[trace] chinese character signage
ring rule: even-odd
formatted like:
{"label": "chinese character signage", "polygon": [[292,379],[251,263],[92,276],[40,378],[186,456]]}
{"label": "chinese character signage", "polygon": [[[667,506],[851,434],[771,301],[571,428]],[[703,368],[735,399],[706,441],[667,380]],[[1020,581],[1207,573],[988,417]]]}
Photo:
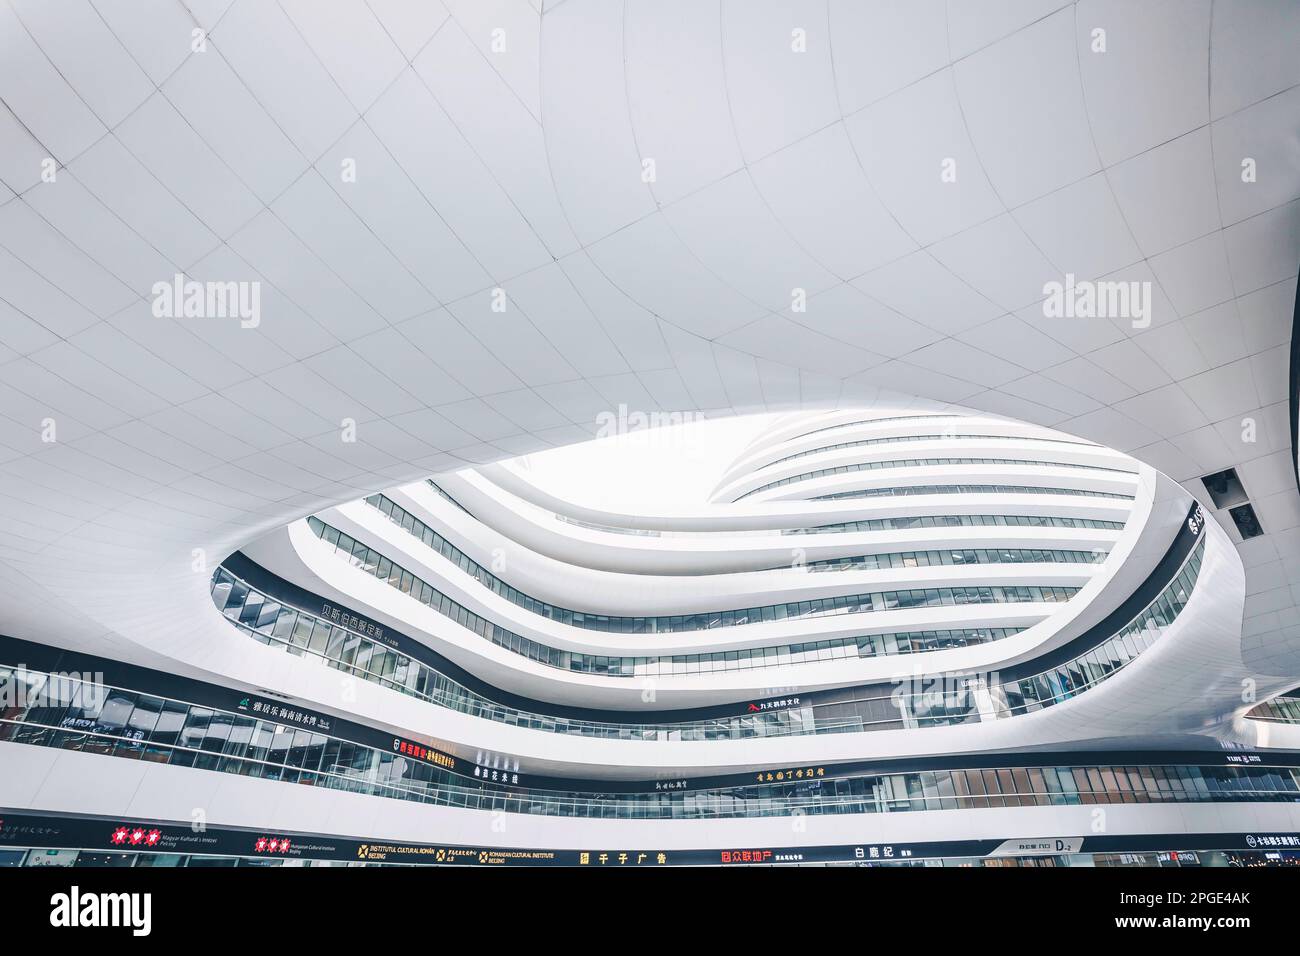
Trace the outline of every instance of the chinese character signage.
{"label": "chinese character signage", "polygon": [[745,710],[749,713],[757,713],[780,710],[800,706],[800,697],[789,697],[766,700],[758,702],[750,702]]}
{"label": "chinese character signage", "polygon": [[454,769],[456,764],[455,758],[430,747],[398,738],[393,738],[393,751],[408,757],[449,769]]}
{"label": "chinese character signage", "polygon": [[383,627],[349,612],[338,608],[328,603],[323,603],[319,616],[334,623],[364,635],[381,640],[386,640]]}
{"label": "chinese character signage", "polygon": [[332,720],[327,716],[297,709],[283,704],[250,697],[242,697],[238,704],[238,710],[266,719],[323,733],[329,732],[332,727]]}
{"label": "chinese character signage", "polygon": [[825,767],[816,767],[796,768],[772,771],[761,771],[756,774],[755,780],[759,783],[782,782],[792,782],[802,780],[821,778],[825,776]]}
{"label": "chinese character signage", "polygon": [[667,865],[669,861],[666,853],[662,851],[613,851],[601,852],[581,851],[578,856],[578,866],[656,866]]}

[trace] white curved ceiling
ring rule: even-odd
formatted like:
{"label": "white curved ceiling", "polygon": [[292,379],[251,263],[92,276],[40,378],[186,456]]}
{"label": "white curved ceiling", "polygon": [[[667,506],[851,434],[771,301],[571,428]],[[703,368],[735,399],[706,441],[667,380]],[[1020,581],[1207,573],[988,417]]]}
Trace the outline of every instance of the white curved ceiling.
{"label": "white curved ceiling", "polygon": [[[1205,498],[1197,476],[1235,465],[1267,533],[1242,545],[1249,590],[1244,653],[1260,671],[1300,676],[1300,508],[1290,458],[1286,379],[1300,237],[1300,5],[1283,0],[782,2],[319,0],[2,0],[0,11],[0,541],[0,626],[44,639],[32,609],[65,607],[89,615],[85,633],[110,640],[172,625],[182,604],[207,601],[204,575],[190,570],[192,548],[209,550],[209,560],[292,517],[424,474],[583,439],[610,409],[739,411],[873,402],[883,391],[1013,416],[1106,443],[1159,467]],[[154,317],[150,290],[179,272],[197,280],[261,282],[261,323]],[[1043,284],[1066,276],[1151,283],[1152,321],[1045,318]],[[341,441],[342,420],[357,421],[357,442]],[[792,311],[794,289],[807,293],[807,311]]]}

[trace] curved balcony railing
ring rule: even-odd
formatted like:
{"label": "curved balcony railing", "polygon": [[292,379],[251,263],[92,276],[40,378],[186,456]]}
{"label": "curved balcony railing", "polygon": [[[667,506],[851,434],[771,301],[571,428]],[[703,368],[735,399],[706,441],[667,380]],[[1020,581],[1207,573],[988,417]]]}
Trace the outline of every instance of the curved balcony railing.
{"label": "curved balcony railing", "polygon": [[[475,560],[432,527],[383,494],[366,497],[365,502],[423,545],[498,596],[531,613],[569,626],[619,633],[653,633],[671,629],[672,616],[642,617],[619,617],[575,611],[532,596],[514,587]],[[878,570],[980,564],[1056,563],[1096,564],[1108,554],[1108,549],[1100,547],[1086,551],[1065,549],[1023,548],[958,548],[879,552],[811,562],[798,566],[810,572],[825,570]],[[715,611],[693,617],[702,618],[704,627],[724,626],[726,611]],[[793,566],[787,560],[778,570],[789,571]],[[772,605],[772,620],[776,617],[778,605]]]}
{"label": "curved balcony railing", "polygon": [[1300,802],[1300,768],[1281,766],[1078,766],[998,767],[826,776],[821,768],[757,772],[753,784],[701,790],[667,789],[641,793],[586,792],[516,788],[462,777],[436,765],[284,724],[126,689],[68,681],[68,696],[53,701],[30,682],[51,676],[0,666],[0,687],[8,691],[21,680],[32,693],[7,693],[0,714],[0,741],[100,754],[435,805],[502,812],[617,819],[695,819],[1103,804],[1211,802]]}
{"label": "curved balcony railing", "polygon": [[808,500],[819,501],[848,500],[899,496],[973,494],[1032,494],[1069,496],[1124,500],[1135,500],[1135,495],[1084,489],[1025,485],[993,484],[948,484],[944,485],[910,485],[856,490],[816,496]]}
{"label": "curved balcony railing", "polygon": [[[1021,632],[1023,627],[933,629],[858,635],[745,649],[677,655],[624,657],[569,652],[562,670],[618,678],[664,677],[729,672],[815,662],[911,654],[987,644]],[[232,623],[262,643],[283,646],[295,655],[319,657],[334,667],[421,697],[422,693],[404,675],[422,663],[347,627],[286,604],[256,588],[223,566],[212,578],[212,597],[217,607]]]}
{"label": "curved balcony railing", "polygon": [[[1012,515],[916,515],[858,520],[795,528],[734,529],[724,530],[659,530],[623,528],[584,521],[556,513],[553,517],[562,522],[602,532],[660,538],[700,538],[724,535],[728,538],[768,537],[780,535],[809,535],[943,527],[1040,527],[1121,530],[1125,522],[1062,516]],[[1072,489],[1026,489],[1035,492],[1041,491],[1048,494],[1074,494]],[[1093,497],[1114,497],[1132,500],[1132,496],[1089,494]],[[974,486],[991,488],[1018,487],[1014,486]],[[957,486],[930,486],[936,488]]]}
{"label": "curved balcony railing", "polygon": [[[908,681],[857,688],[820,707],[811,703],[781,710],[692,721],[647,723],[586,721],[534,713],[496,703],[421,664],[412,670],[410,658],[397,659],[386,648],[380,665],[373,660],[374,642],[363,659],[357,658],[364,639],[316,619],[301,645],[292,637],[306,612],[288,609],[295,617],[277,632],[283,604],[268,612],[263,600],[248,605],[246,584],[232,621],[257,640],[300,654],[311,654],[328,665],[345,667],[349,672],[464,713],[517,726],[558,733],[632,740],[730,740],[772,736],[860,732],[976,723],[1028,713],[1068,701],[1113,676],[1138,658],[1177,619],[1193,592],[1202,563],[1205,539],[1202,535],[1191,548],[1178,571],[1151,602],[1116,632],[1067,662],[1028,677],[1003,681],[995,675],[932,675],[918,678],[919,688],[908,687]],[[213,592],[226,588],[223,611],[228,613],[237,605],[230,598],[237,590],[233,581],[216,580]],[[323,624],[321,644],[312,650],[318,621]],[[358,649],[348,656],[347,645]],[[335,652],[329,642],[340,641]]]}
{"label": "curved balcony railing", "polygon": [[[780,621],[877,612],[898,609],[977,604],[1056,603],[1067,601],[1081,589],[1073,586],[1023,585],[1006,584],[882,590],[778,603],[754,607],[674,615],[626,617],[582,612],[546,605],[516,591],[522,607],[541,616],[549,609],[558,623],[580,629],[623,634],[681,633]],[[562,651],[508,630],[447,596],[423,578],[401,566],[382,553],[316,517],[307,518],[308,527],[327,547],[354,567],[504,647],[552,667]],[[468,572],[468,557],[462,568]]]}
{"label": "curved balcony railing", "polygon": [[1261,703],[1246,714],[1247,719],[1278,723],[1296,724],[1300,722],[1300,696],[1294,690]]}
{"label": "curved balcony railing", "polygon": [[767,482],[747,491],[732,500],[736,502],[764,491],[822,477],[887,469],[960,465],[1006,465],[1048,468],[1082,469],[1092,471],[1133,475],[1133,470],[1095,465],[1052,461],[991,457],[925,457],[920,458],[859,462],[838,466],[824,468]]}
{"label": "curved balcony railing", "polygon": [[1060,516],[1013,515],[976,515],[954,514],[950,515],[914,515],[849,521],[813,527],[781,530],[780,534],[788,536],[871,532],[887,530],[907,530],[941,528],[972,527],[1073,528],[1099,530],[1122,530],[1125,522]]}
{"label": "curved balcony railing", "polygon": [[[603,722],[546,714],[498,703],[427,664],[316,615],[283,604],[222,568],[213,577],[213,598],[219,610],[240,631],[263,644],[457,712],[518,727],[555,733],[623,740],[696,740],[745,739],[794,734],[850,732],[864,729],[862,719],[836,720],[818,716],[813,706],[704,720],[667,722]],[[971,630],[991,641],[1016,632],[999,629]],[[892,634],[851,639],[873,642],[881,637],[896,642],[913,636]],[[887,696],[868,698],[884,706],[892,706]],[[790,661],[772,660],[772,666]],[[936,632],[959,635],[965,632]]]}
{"label": "curved balcony railing", "polygon": [[1086,445],[1086,443],[1064,439],[988,434],[966,434],[939,433],[929,434],[894,436],[855,440],[825,445],[787,455],[773,460],[762,465],[759,470],[794,460],[831,451],[845,450],[853,448],[924,441],[941,441],[948,444],[965,441],[994,440],[1012,441],[1017,443],[1034,442],[1058,445]]}

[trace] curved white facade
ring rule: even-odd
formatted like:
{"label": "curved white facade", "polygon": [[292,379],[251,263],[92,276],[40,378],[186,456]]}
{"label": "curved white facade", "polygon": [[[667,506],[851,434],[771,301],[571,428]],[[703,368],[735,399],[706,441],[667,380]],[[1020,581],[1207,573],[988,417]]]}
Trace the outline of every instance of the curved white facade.
{"label": "curved white facade", "polygon": [[[569,851],[619,843],[712,853],[735,843],[808,848],[886,839],[1081,837],[1083,806],[1105,802],[1164,849],[1196,846],[1190,834],[1299,830],[1300,502],[1293,410],[1300,172],[1295,153],[1300,15],[1286,2],[920,4],[906,15],[877,3],[275,3],[48,4],[18,0],[0,6],[0,691],[0,811],[180,823],[186,801],[232,829],[290,826],[316,836]],[[581,494],[529,472],[524,457],[657,422],[671,432],[757,413],[769,417],[729,453],[682,457],[707,492],[666,504]],[[43,673],[92,674],[70,698],[43,705]]]}
{"label": "curved white facade", "polygon": [[[1044,769],[1001,771],[1032,800],[1051,800],[1016,774],[1056,774],[1073,756],[1099,768],[1131,762],[1135,751],[1173,753],[1194,767],[1197,749],[1257,746],[1237,684],[1258,678],[1242,666],[1235,631],[1244,598],[1244,569],[1224,535],[1178,486],[1130,457],[1050,430],[985,416],[857,411],[788,415],[769,424],[734,463],[720,464],[712,500],[636,514],[569,502],[533,483],[519,464],[507,463],[392,489],[294,523],[229,557],[212,577],[213,635],[201,684],[179,681],[174,699],[192,708],[182,731],[161,753],[184,766],[135,781],[149,793],[209,786],[202,769],[277,778],[295,814],[304,806],[282,775],[307,773],[346,803],[407,802],[372,838],[473,844],[477,813],[541,815],[512,845],[576,849],[613,840],[705,852],[740,842],[809,847],[810,835],[835,845],[878,839],[881,794],[909,775],[960,776],[1041,754]],[[1030,838],[1044,816],[983,816],[991,798],[969,794],[947,811],[936,796],[943,832],[974,840],[996,820],[1006,840]],[[340,723],[332,732],[257,749],[274,699],[305,702],[287,718]],[[255,692],[226,717],[193,719],[216,687],[244,674]],[[117,732],[95,725],[105,739],[125,736],[141,706],[128,688],[110,681],[109,701],[123,700]],[[369,834],[370,811],[329,810],[327,832]],[[77,723],[72,711],[44,732],[32,710],[9,736],[21,743]],[[156,804],[105,802],[107,816],[150,816]],[[779,837],[789,813],[830,819]],[[1150,835],[1167,812],[1153,809],[1132,824]],[[249,813],[230,804],[229,825],[249,825]],[[312,796],[324,812],[337,798]],[[876,796],[854,797],[867,780]]]}

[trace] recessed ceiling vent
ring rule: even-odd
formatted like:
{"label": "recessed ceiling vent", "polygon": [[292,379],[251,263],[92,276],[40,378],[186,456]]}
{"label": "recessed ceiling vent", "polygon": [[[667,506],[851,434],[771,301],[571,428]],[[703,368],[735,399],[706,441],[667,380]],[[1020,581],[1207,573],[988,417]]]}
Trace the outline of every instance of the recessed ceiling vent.
{"label": "recessed ceiling vent", "polygon": [[1247,503],[1230,509],[1229,512],[1243,539],[1248,539],[1264,533],[1251,504]]}
{"label": "recessed ceiling vent", "polygon": [[1234,468],[1230,468],[1224,471],[1205,476],[1201,479],[1216,509],[1229,508],[1248,502],[1248,496]]}

